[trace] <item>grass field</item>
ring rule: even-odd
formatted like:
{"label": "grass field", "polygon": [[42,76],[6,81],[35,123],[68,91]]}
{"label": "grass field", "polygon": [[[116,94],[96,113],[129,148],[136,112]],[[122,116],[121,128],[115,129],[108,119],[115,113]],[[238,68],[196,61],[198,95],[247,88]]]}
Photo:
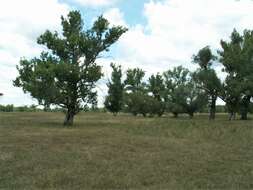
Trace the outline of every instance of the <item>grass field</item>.
{"label": "grass field", "polygon": [[220,115],[215,122],[208,121],[206,116],[198,116],[192,120],[185,117],[177,119],[167,117],[161,118],[149,118],[135,117],[124,115],[117,117],[102,113],[94,114],[88,113],[77,116],[74,128],[67,128],[62,126],[64,115],[60,113],[0,113],[0,189],[64,189],[68,190],[79,189],[185,189],[253,189],[253,121],[235,121],[229,122],[226,115]]}

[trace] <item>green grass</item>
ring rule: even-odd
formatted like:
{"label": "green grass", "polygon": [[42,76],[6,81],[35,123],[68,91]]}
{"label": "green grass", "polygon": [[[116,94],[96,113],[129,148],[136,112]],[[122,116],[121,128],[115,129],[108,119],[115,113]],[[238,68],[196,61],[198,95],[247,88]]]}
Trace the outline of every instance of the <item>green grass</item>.
{"label": "green grass", "polygon": [[67,128],[62,126],[64,115],[60,113],[0,113],[0,189],[64,189],[68,190],[79,189],[168,189],[253,189],[253,121],[235,121],[229,122],[226,115],[219,115],[216,121],[211,122],[207,120],[207,116],[197,116],[193,121],[185,117],[177,119],[167,117],[161,118],[151,118],[133,117],[125,115],[114,117],[109,114],[81,114],[77,117],[73,128]]}

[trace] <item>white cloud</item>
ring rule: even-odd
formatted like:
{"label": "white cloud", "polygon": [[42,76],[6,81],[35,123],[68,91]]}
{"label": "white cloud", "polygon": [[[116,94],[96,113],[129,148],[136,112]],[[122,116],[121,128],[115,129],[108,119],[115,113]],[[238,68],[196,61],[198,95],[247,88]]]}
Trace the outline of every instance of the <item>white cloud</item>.
{"label": "white cloud", "polygon": [[42,48],[36,44],[36,38],[47,29],[54,30],[58,30],[60,27],[60,15],[66,15],[69,9],[67,5],[59,3],[57,0],[17,0],[9,0],[1,3],[0,10],[0,63],[0,89],[4,96],[0,100],[0,104],[13,104],[20,105],[34,103],[28,95],[24,95],[21,89],[15,88],[13,87],[12,82],[17,75],[16,66],[18,64],[21,57],[25,57],[29,58],[37,55],[41,52]]}
{"label": "white cloud", "polygon": [[81,5],[86,6],[96,7],[97,6],[107,6],[112,5],[118,0],[73,0],[75,1]]}
{"label": "white cloud", "polygon": [[144,12],[147,22],[145,26],[141,25],[133,26],[120,42],[120,48],[124,57],[130,62],[137,62],[140,67],[145,67],[148,72],[162,71],[181,64],[193,70],[196,66],[191,63],[191,57],[201,48],[209,44],[214,49],[219,48],[219,43],[222,38],[228,39],[233,29],[236,28],[240,31],[246,28],[251,29],[253,28],[253,2],[250,0],[239,1],[231,0],[193,0],[189,1],[183,0],[175,0],[153,1],[151,1],[145,4]]}
{"label": "white cloud", "polygon": [[103,14],[104,17],[109,21],[111,25],[114,25],[127,26],[127,25],[124,19],[124,14],[117,8],[112,8],[110,9]]}

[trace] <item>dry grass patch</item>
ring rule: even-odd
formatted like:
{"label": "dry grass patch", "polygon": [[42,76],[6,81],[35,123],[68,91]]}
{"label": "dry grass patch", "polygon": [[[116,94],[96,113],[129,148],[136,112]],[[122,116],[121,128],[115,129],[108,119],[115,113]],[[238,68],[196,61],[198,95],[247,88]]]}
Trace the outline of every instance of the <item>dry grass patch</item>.
{"label": "dry grass patch", "polygon": [[216,121],[210,123],[205,116],[198,116],[192,120],[185,118],[174,119],[169,117],[159,118],[152,118],[132,117],[125,114],[115,118],[109,114],[96,114],[88,113],[77,116],[75,127],[71,128],[62,127],[63,114],[57,113],[0,113],[0,189],[253,189],[253,121],[236,121],[230,122],[226,121],[226,116],[220,115]]}

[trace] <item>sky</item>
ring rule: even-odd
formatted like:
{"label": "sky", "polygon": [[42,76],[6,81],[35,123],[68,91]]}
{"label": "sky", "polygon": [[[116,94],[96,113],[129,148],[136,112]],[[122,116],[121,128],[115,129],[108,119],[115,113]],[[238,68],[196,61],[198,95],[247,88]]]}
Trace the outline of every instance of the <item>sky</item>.
{"label": "sky", "polygon": [[[253,0],[136,0],[23,0],[1,0],[0,11],[0,92],[5,94],[0,99],[0,104],[14,104],[18,106],[24,105],[37,104],[36,100],[31,98],[28,94],[24,94],[22,89],[13,87],[12,82],[17,75],[16,66],[21,58],[32,58],[39,55],[43,48],[36,43],[36,38],[48,29],[54,31],[61,31],[60,19],[61,15],[66,16],[70,10],[80,10],[84,19],[86,28],[90,27],[92,23],[98,16],[102,15],[110,21],[111,25],[122,25],[128,27],[129,31],[121,37],[119,41],[111,47],[111,51],[96,61],[103,67],[104,76],[98,83],[99,104],[102,105],[107,89],[105,84],[108,80],[110,76],[110,62],[122,65],[123,69],[139,67],[143,69],[148,77],[152,74],[161,73],[176,66],[181,65],[193,71],[198,67],[191,63],[192,54],[197,54],[198,50],[208,45],[213,49],[214,53],[220,48],[220,39],[229,40],[229,36],[235,27],[240,33],[245,29],[253,29]],[[215,67],[218,74],[221,78],[225,77],[221,67],[218,63]]]}

